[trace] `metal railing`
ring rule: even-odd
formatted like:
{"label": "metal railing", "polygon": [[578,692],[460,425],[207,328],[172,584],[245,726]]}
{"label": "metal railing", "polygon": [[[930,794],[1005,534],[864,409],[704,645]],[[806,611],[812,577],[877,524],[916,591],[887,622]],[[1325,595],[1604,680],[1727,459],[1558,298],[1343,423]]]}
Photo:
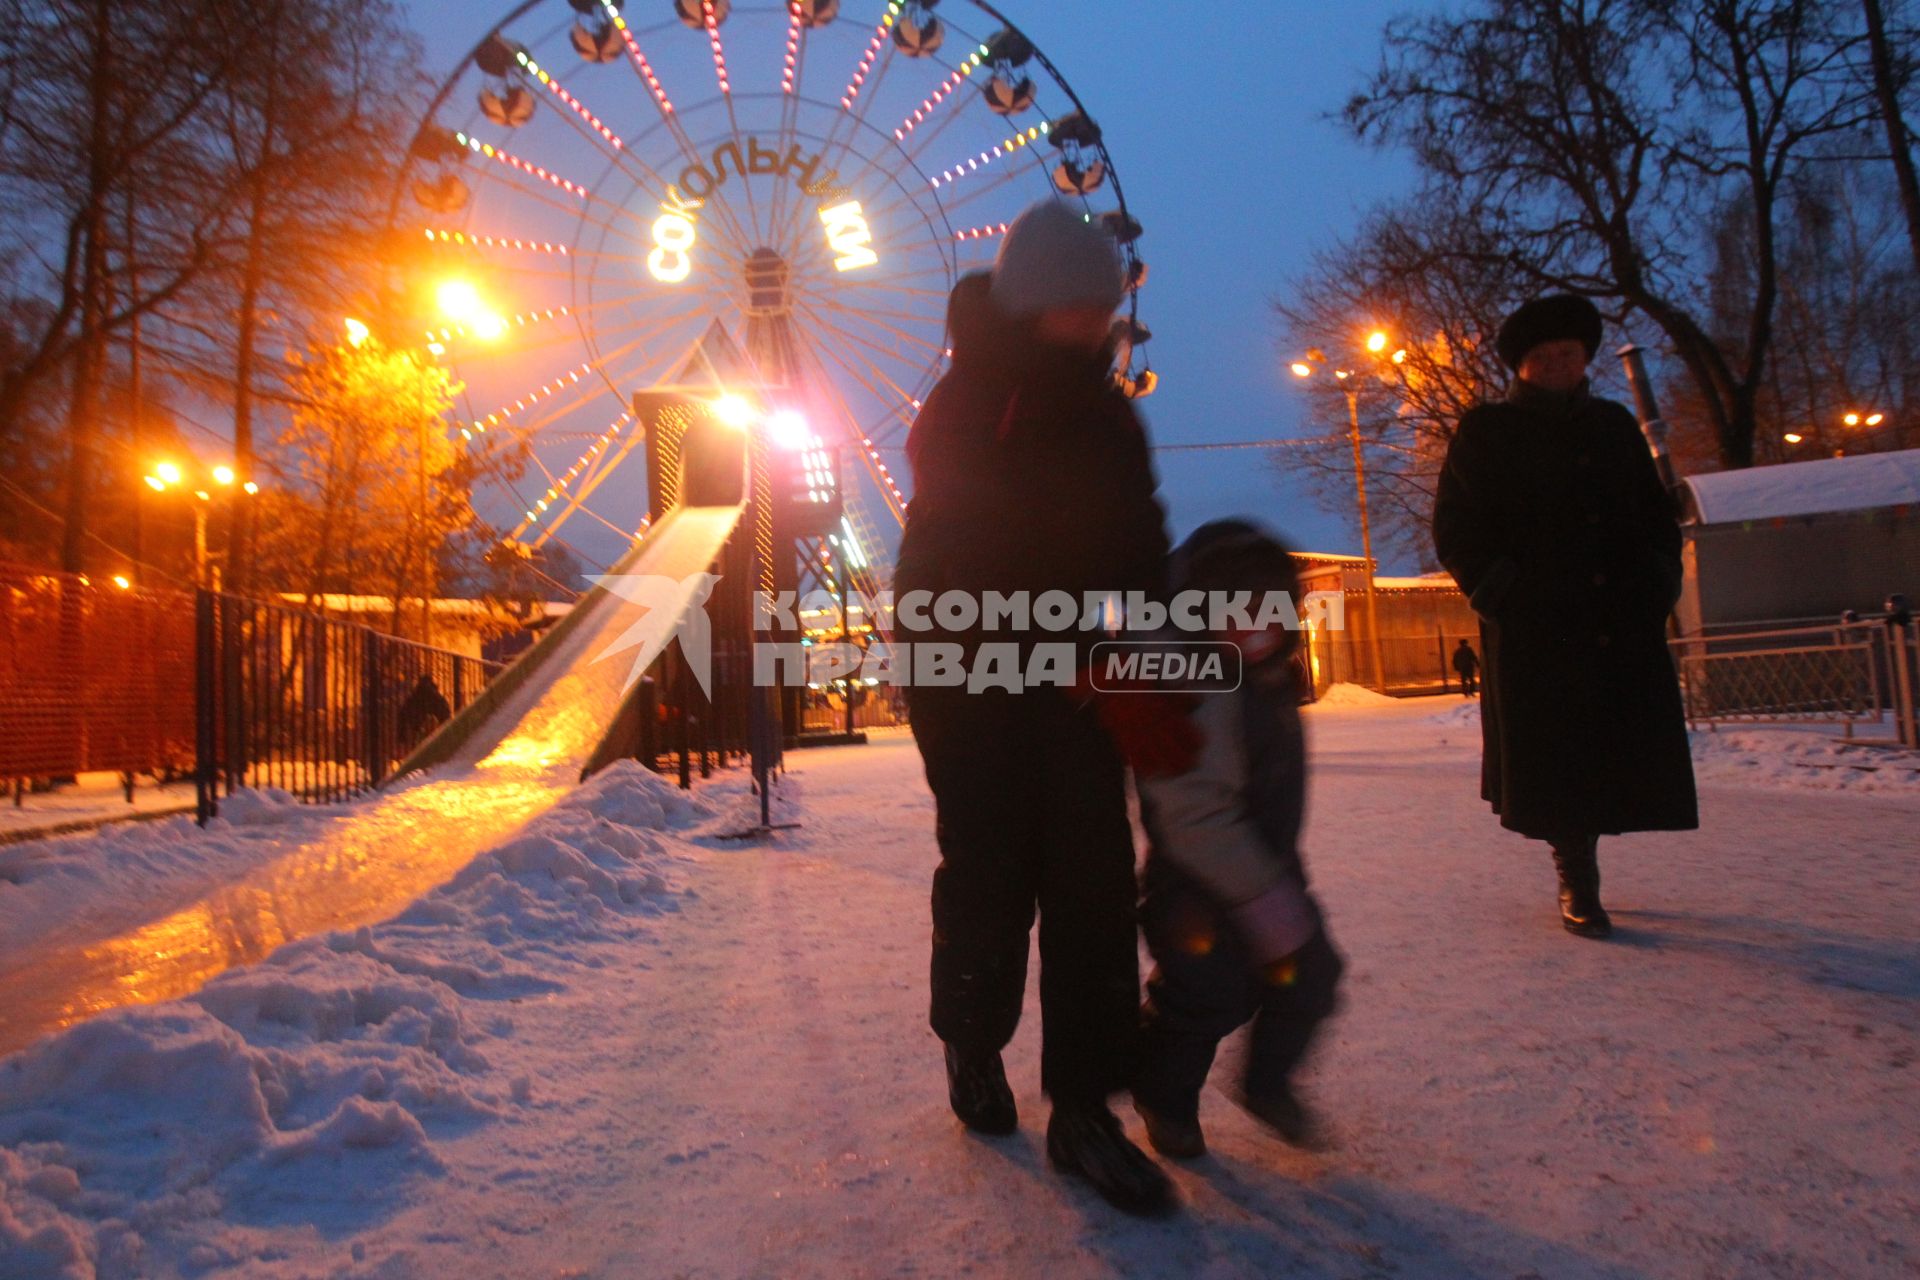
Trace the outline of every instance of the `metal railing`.
{"label": "metal railing", "polygon": [[1915,688],[1920,659],[1912,626],[1886,617],[1851,619],[1819,626],[1784,627],[1683,637],[1671,641],[1689,725],[1714,727],[1726,723],[1798,722],[1839,724],[1850,738],[1858,725],[1891,725],[1895,739],[1915,746]]}
{"label": "metal railing", "polygon": [[219,798],[243,787],[275,787],[309,802],[339,801],[380,785],[414,746],[476,696],[502,664],[431,647],[291,606],[201,589],[194,598],[193,636],[196,781],[201,822],[217,814]]}

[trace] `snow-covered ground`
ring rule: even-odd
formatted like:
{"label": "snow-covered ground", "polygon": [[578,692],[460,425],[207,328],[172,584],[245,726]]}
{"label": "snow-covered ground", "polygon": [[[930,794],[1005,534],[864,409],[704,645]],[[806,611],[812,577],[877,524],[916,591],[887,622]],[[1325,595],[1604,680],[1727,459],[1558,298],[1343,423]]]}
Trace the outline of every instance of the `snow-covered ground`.
{"label": "snow-covered ground", "polygon": [[[1727,772],[1703,756],[1703,831],[1602,842],[1615,940],[1583,943],[1559,930],[1545,852],[1498,829],[1475,796],[1475,713],[1434,701],[1354,701],[1310,711],[1315,763],[1308,852],[1350,970],[1347,1001],[1309,1083],[1339,1131],[1340,1149],[1317,1159],[1278,1146],[1219,1095],[1204,1104],[1214,1154],[1176,1172],[1186,1211],[1171,1222],[1132,1222],[1046,1169],[1032,1020],[1007,1055],[1025,1126],[1008,1140],[968,1138],[947,1112],[936,1044],[923,1022],[933,815],[910,739],[798,754],[782,802],[801,827],[761,846],[720,840],[751,804],[735,774],[684,797],[629,765],[601,777],[386,924],[300,941],[180,1002],[109,1012],[0,1062],[0,1276],[1015,1276],[1904,1277],[1920,1266],[1920,944],[1914,936],[1920,791],[1838,792],[1790,773]],[[1779,736],[1735,749],[1765,758],[1805,747]]]}
{"label": "snow-covered ground", "polygon": [[0,788],[0,838],[76,824],[113,821],[139,815],[169,812],[193,807],[196,792],[191,778],[162,785],[147,777],[138,778],[131,802],[127,797],[119,774],[93,771],[79,776],[76,781],[42,793],[26,793],[16,807],[11,787]]}

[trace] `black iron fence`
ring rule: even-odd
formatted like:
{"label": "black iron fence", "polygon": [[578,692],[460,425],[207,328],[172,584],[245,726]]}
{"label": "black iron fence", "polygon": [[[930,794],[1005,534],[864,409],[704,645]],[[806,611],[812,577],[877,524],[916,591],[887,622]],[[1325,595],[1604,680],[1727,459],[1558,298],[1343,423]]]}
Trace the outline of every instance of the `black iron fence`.
{"label": "black iron fence", "polygon": [[217,813],[219,798],[243,787],[274,787],[311,802],[337,801],[379,786],[414,746],[475,697],[502,665],[424,645],[296,607],[203,590],[195,594],[195,753],[199,819],[202,823]]}

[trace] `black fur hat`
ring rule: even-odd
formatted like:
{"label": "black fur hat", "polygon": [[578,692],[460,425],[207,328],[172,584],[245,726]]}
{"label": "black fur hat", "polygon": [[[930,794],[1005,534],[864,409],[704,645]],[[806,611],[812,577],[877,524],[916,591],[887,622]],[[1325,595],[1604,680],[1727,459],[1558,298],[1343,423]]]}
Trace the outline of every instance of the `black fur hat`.
{"label": "black fur hat", "polygon": [[1603,321],[1598,309],[1588,299],[1574,295],[1562,294],[1538,298],[1523,305],[1502,324],[1495,341],[1496,351],[1507,368],[1516,372],[1529,351],[1546,342],[1561,340],[1578,340],[1584,345],[1589,362],[1597,355],[1602,339]]}

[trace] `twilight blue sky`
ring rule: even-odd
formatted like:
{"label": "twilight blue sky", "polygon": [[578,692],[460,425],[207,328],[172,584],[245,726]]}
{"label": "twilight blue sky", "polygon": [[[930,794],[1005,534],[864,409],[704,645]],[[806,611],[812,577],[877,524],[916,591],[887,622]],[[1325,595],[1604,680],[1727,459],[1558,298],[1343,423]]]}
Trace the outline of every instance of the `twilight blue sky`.
{"label": "twilight blue sky", "polygon": [[[1128,0],[997,0],[1059,67],[1105,129],[1133,210],[1148,230],[1141,249],[1153,272],[1142,304],[1163,389],[1143,404],[1157,443],[1178,444],[1313,434],[1281,357],[1269,304],[1315,249],[1351,226],[1367,207],[1406,188],[1412,173],[1403,159],[1362,148],[1321,115],[1337,107],[1377,61],[1379,29],[1392,14],[1420,6],[1420,0],[1348,0],[1335,7],[1282,0],[1227,0],[1205,5]],[[1357,526],[1349,516],[1318,511],[1297,487],[1270,469],[1263,451],[1159,454],[1163,488],[1177,536],[1211,517],[1255,514],[1313,549],[1358,552]],[[428,45],[428,72],[442,75],[513,5],[507,0],[402,0]],[[628,0],[629,15],[653,6],[667,12],[668,0]],[[846,13],[862,16],[873,0],[847,0]]]}

